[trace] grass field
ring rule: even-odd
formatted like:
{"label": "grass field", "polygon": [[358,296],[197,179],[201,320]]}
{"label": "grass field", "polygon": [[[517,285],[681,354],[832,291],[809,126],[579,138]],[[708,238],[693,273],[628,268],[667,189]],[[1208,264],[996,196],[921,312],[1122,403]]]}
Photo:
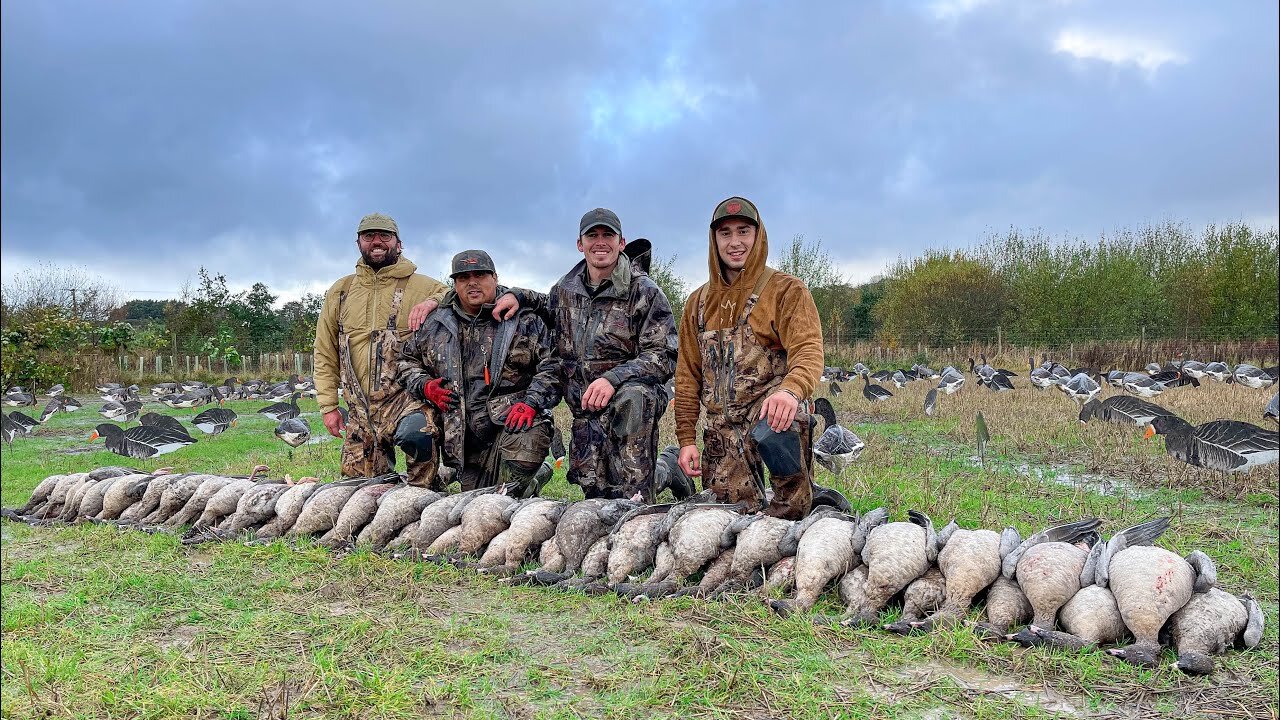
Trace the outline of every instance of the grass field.
{"label": "grass field", "polygon": [[[1166,512],[1175,518],[1161,544],[1182,553],[1201,548],[1218,561],[1224,589],[1255,592],[1268,616],[1263,644],[1255,651],[1230,654],[1210,678],[1189,678],[1171,669],[1139,670],[1096,651],[1072,654],[982,643],[968,629],[907,639],[878,632],[814,627],[804,616],[780,620],[752,597],[719,604],[685,599],[638,605],[547,589],[507,587],[466,571],[360,553],[339,557],[310,545],[224,543],[185,547],[175,537],[89,525],[40,529],[5,521],[2,528],[3,717],[236,718],[826,717],[979,718],[1042,717],[1276,717],[1277,708],[1277,479],[1275,466],[1228,480],[1178,465],[1136,429],[1076,422],[1074,404],[1055,393],[1028,390],[999,395],[971,387],[942,401],[932,420],[919,413],[926,387],[919,382],[873,408],[852,383],[836,403],[843,421],[867,441],[866,453],[842,478],[818,478],[845,490],[860,510],[885,505],[899,518],[911,507],[929,512],[940,525],[953,516],[965,527],[1014,525],[1025,535],[1062,520],[1097,514],[1108,532]],[[338,442],[330,439],[292,451],[271,436],[272,422],[252,412],[263,402],[238,402],[239,427],[157,460],[134,462],[136,467],[245,473],[258,461],[272,466],[272,475],[336,477]],[[21,505],[44,476],[125,462],[86,441],[99,418],[93,403],[78,413],[62,414],[0,455],[3,505]],[[1270,392],[1218,385],[1172,391],[1159,401],[1195,423],[1225,416],[1257,423]],[[985,469],[979,467],[972,441],[974,413],[981,410],[993,434]],[[543,494],[580,498],[559,474]],[[323,434],[314,402],[303,401],[312,427]],[[840,612],[833,593],[814,611]],[[166,411],[188,419],[194,411]]]}

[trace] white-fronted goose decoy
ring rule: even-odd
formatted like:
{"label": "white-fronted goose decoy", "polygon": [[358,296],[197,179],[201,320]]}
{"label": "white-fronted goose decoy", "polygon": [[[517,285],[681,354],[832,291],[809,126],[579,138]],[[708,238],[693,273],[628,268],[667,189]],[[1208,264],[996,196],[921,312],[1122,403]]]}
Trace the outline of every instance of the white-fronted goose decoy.
{"label": "white-fronted goose decoy", "polygon": [[34,394],[24,392],[19,388],[15,388],[6,393],[2,398],[3,405],[15,407],[21,407],[34,406],[36,402]]}
{"label": "white-fronted goose decoy", "polygon": [[103,423],[97,426],[89,438],[91,442],[102,436],[109,451],[119,455],[137,458],[147,458],[170,453],[195,442],[195,439],[184,432],[180,433],[165,427],[143,425],[124,430],[115,424]]}
{"label": "white-fronted goose decoy", "polygon": [[1280,434],[1249,423],[1227,420],[1217,420],[1194,427],[1181,418],[1170,415],[1153,419],[1144,436],[1148,440],[1157,433],[1165,437],[1166,453],[1188,464],[1227,473],[1245,471],[1253,467],[1276,463],[1280,456]]}
{"label": "white-fronted goose decoy", "polygon": [[188,408],[193,408],[207,403],[210,395],[194,392],[185,392],[180,394],[163,396],[159,401],[167,406],[175,409]]}
{"label": "white-fronted goose decoy", "polygon": [[834,381],[829,382],[828,390],[829,394],[833,397],[837,397],[843,392],[842,389],[838,383]]}
{"label": "white-fronted goose decoy", "polygon": [[31,433],[35,427],[39,425],[39,421],[18,411],[14,411],[3,416],[4,426],[4,435],[6,442],[11,443],[14,437],[18,435],[27,435]]}
{"label": "white-fronted goose decoy", "polygon": [[274,431],[275,436],[292,447],[297,447],[305,443],[309,440],[311,432],[309,425],[305,419],[300,417],[290,417],[281,420]]}
{"label": "white-fronted goose decoy", "polygon": [[905,388],[910,379],[904,374],[902,370],[897,370],[892,374],[891,379],[897,389]]}
{"label": "white-fronted goose decoy", "polygon": [[1268,403],[1265,408],[1263,418],[1272,420],[1280,424],[1280,393],[1276,393]]}
{"label": "white-fronted goose decoy", "polygon": [[[181,387],[176,383],[168,382],[170,383],[158,383],[152,386],[149,393],[156,398],[168,395],[175,395],[180,393]],[[100,392],[106,392],[104,389]]]}
{"label": "white-fronted goose decoy", "polygon": [[1145,398],[1151,398],[1156,396],[1163,392],[1167,387],[1163,384],[1153,379],[1149,376],[1138,373],[1127,373],[1123,381],[1123,389],[1135,395]]}
{"label": "white-fronted goose decoy", "polygon": [[1084,373],[1079,373],[1069,380],[1058,385],[1059,389],[1079,405],[1090,402],[1101,391],[1101,387],[1092,377]]}
{"label": "white-fronted goose decoy", "polygon": [[1254,389],[1267,388],[1275,382],[1275,378],[1265,370],[1248,364],[1238,364],[1229,377],[1236,383]]}
{"label": "white-fronted goose decoy", "polygon": [[926,395],[923,406],[923,410],[926,416],[932,416],[935,411],[937,403],[938,392],[937,388],[931,388]]}
{"label": "white-fronted goose decoy", "polygon": [[301,414],[297,402],[300,395],[296,390],[289,395],[289,402],[277,402],[260,409],[258,412],[278,421],[295,418]]}
{"label": "white-fronted goose decoy", "polygon": [[165,428],[181,433],[187,433],[186,429],[178,419],[174,417],[153,412],[149,412],[142,415],[139,419],[140,424],[144,426],[153,426]]}
{"label": "white-fronted goose decoy", "polygon": [[52,397],[56,397],[62,395],[65,391],[64,385],[59,383],[51,387],[46,393],[47,396]]}
{"label": "white-fronted goose decoy", "polygon": [[184,392],[195,392],[193,391],[208,389],[209,385],[201,381],[188,380],[186,381],[182,381],[178,384]]}
{"label": "white-fronted goose decoy", "polygon": [[890,399],[894,396],[890,391],[879,385],[871,383],[868,375],[863,374],[864,383],[863,394],[866,399],[873,401],[882,401]]}
{"label": "white-fronted goose decoy", "polygon": [[1000,392],[1004,392],[1011,391],[1015,389],[1009,377],[998,372],[990,377],[986,382],[987,387],[993,391]]}
{"label": "white-fronted goose decoy", "polygon": [[865,447],[865,443],[854,433],[839,424],[833,406],[827,398],[818,398],[815,402],[815,413],[824,419],[825,428],[822,434],[814,444],[813,451],[817,462],[839,476],[850,464],[856,460]]}
{"label": "white-fronted goose decoy", "polygon": [[914,373],[916,379],[939,379],[941,375],[926,366],[917,364],[912,366]]}
{"label": "white-fronted goose decoy", "polygon": [[961,389],[965,383],[966,378],[952,367],[944,370],[938,384],[937,389],[949,395],[953,394]]}
{"label": "white-fronted goose decoy", "polygon": [[1227,378],[1231,375],[1229,367],[1225,363],[1218,361],[1207,363],[1202,371],[1205,375],[1221,382],[1226,382]]}
{"label": "white-fronted goose decoy", "polygon": [[206,434],[216,435],[235,425],[238,417],[233,410],[222,408],[211,408],[195,416],[192,420],[192,424]]}
{"label": "white-fronted goose decoy", "polygon": [[1037,367],[1034,363],[1033,358],[1029,356],[1028,361],[1030,368],[1029,375],[1029,379],[1032,385],[1042,390],[1057,384],[1057,380],[1053,373],[1046,367]]}
{"label": "white-fronted goose decoy", "polygon": [[868,373],[869,370],[863,363],[859,362],[852,367],[851,373],[853,375],[863,375]]}
{"label": "white-fronted goose decoy", "polygon": [[62,400],[58,397],[53,397],[46,405],[38,419],[38,421],[42,424],[46,423],[55,413],[62,409]]}
{"label": "white-fronted goose decoy", "polygon": [[99,411],[102,416],[109,420],[120,422],[127,422],[136,419],[143,405],[141,401],[135,400],[130,400],[122,402],[112,401],[107,401]]}
{"label": "white-fronted goose decoy", "polygon": [[1080,422],[1085,423],[1096,417],[1108,422],[1146,426],[1157,417],[1174,414],[1159,406],[1136,397],[1124,395],[1117,395],[1101,401],[1092,400],[1084,404],[1079,415]]}

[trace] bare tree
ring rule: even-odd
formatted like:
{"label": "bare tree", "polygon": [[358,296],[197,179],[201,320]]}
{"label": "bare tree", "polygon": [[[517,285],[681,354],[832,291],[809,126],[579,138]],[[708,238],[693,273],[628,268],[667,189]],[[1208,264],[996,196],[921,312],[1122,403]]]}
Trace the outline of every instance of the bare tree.
{"label": "bare tree", "polygon": [[70,317],[91,322],[107,321],[109,313],[118,305],[118,290],[114,285],[83,267],[55,265],[51,263],[44,263],[21,272],[0,286],[0,300],[6,325],[13,319],[39,311],[59,308],[67,312]]}

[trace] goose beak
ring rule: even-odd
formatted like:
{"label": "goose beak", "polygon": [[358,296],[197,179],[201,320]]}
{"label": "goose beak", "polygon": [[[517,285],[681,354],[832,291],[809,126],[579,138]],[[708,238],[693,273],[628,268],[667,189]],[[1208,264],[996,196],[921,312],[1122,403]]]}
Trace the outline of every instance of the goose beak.
{"label": "goose beak", "polygon": [[95,430],[94,430],[89,437],[89,441],[94,441],[100,437],[99,433]]}
{"label": "goose beak", "polygon": [[1146,430],[1144,434],[1144,440],[1148,440],[1152,438],[1156,434],[1154,426],[1149,425]]}

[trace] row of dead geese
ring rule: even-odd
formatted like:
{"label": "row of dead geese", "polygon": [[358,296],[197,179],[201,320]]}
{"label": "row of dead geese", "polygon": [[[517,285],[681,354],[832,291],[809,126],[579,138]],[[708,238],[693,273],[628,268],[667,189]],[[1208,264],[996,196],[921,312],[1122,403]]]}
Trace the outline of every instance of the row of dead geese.
{"label": "row of dead geese", "polygon": [[781,616],[810,611],[826,589],[834,584],[846,609],[840,618],[815,617],[815,623],[875,627],[887,605],[901,601],[901,615],[883,629],[911,634],[964,624],[974,601],[982,601],[984,619],[972,626],[986,638],[1072,649],[1124,644],[1107,652],[1130,662],[1154,668],[1165,644],[1177,648],[1177,668],[1190,673],[1211,673],[1215,656],[1237,646],[1254,648],[1262,636],[1263,614],[1251,595],[1235,596],[1217,587],[1215,562],[1199,550],[1184,557],[1155,545],[1170,519],[1154,519],[1102,539],[1099,520],[1088,518],[1051,527],[1024,540],[1014,528],[965,530],[953,522],[938,530],[926,514],[910,510],[905,520],[892,521],[883,507],[858,515],[823,506],[801,521],[744,513],[741,506],[715,503],[704,493],[673,504],[647,506],[628,500],[589,499],[577,502],[507,496],[501,486],[448,495],[403,484],[398,474],[326,483],[259,478],[260,465],[248,476],[146,473],[118,466],[44,479],[23,508],[3,511],[6,517],[36,524],[87,519],[152,530],[189,528],[185,542],[241,538],[257,543],[283,538],[316,538],[319,544],[337,549],[359,545],[405,557],[452,563],[517,584],[539,584],[594,593],[614,593],[634,601],[682,595],[712,598],[780,589],[789,599],[765,601]]}

